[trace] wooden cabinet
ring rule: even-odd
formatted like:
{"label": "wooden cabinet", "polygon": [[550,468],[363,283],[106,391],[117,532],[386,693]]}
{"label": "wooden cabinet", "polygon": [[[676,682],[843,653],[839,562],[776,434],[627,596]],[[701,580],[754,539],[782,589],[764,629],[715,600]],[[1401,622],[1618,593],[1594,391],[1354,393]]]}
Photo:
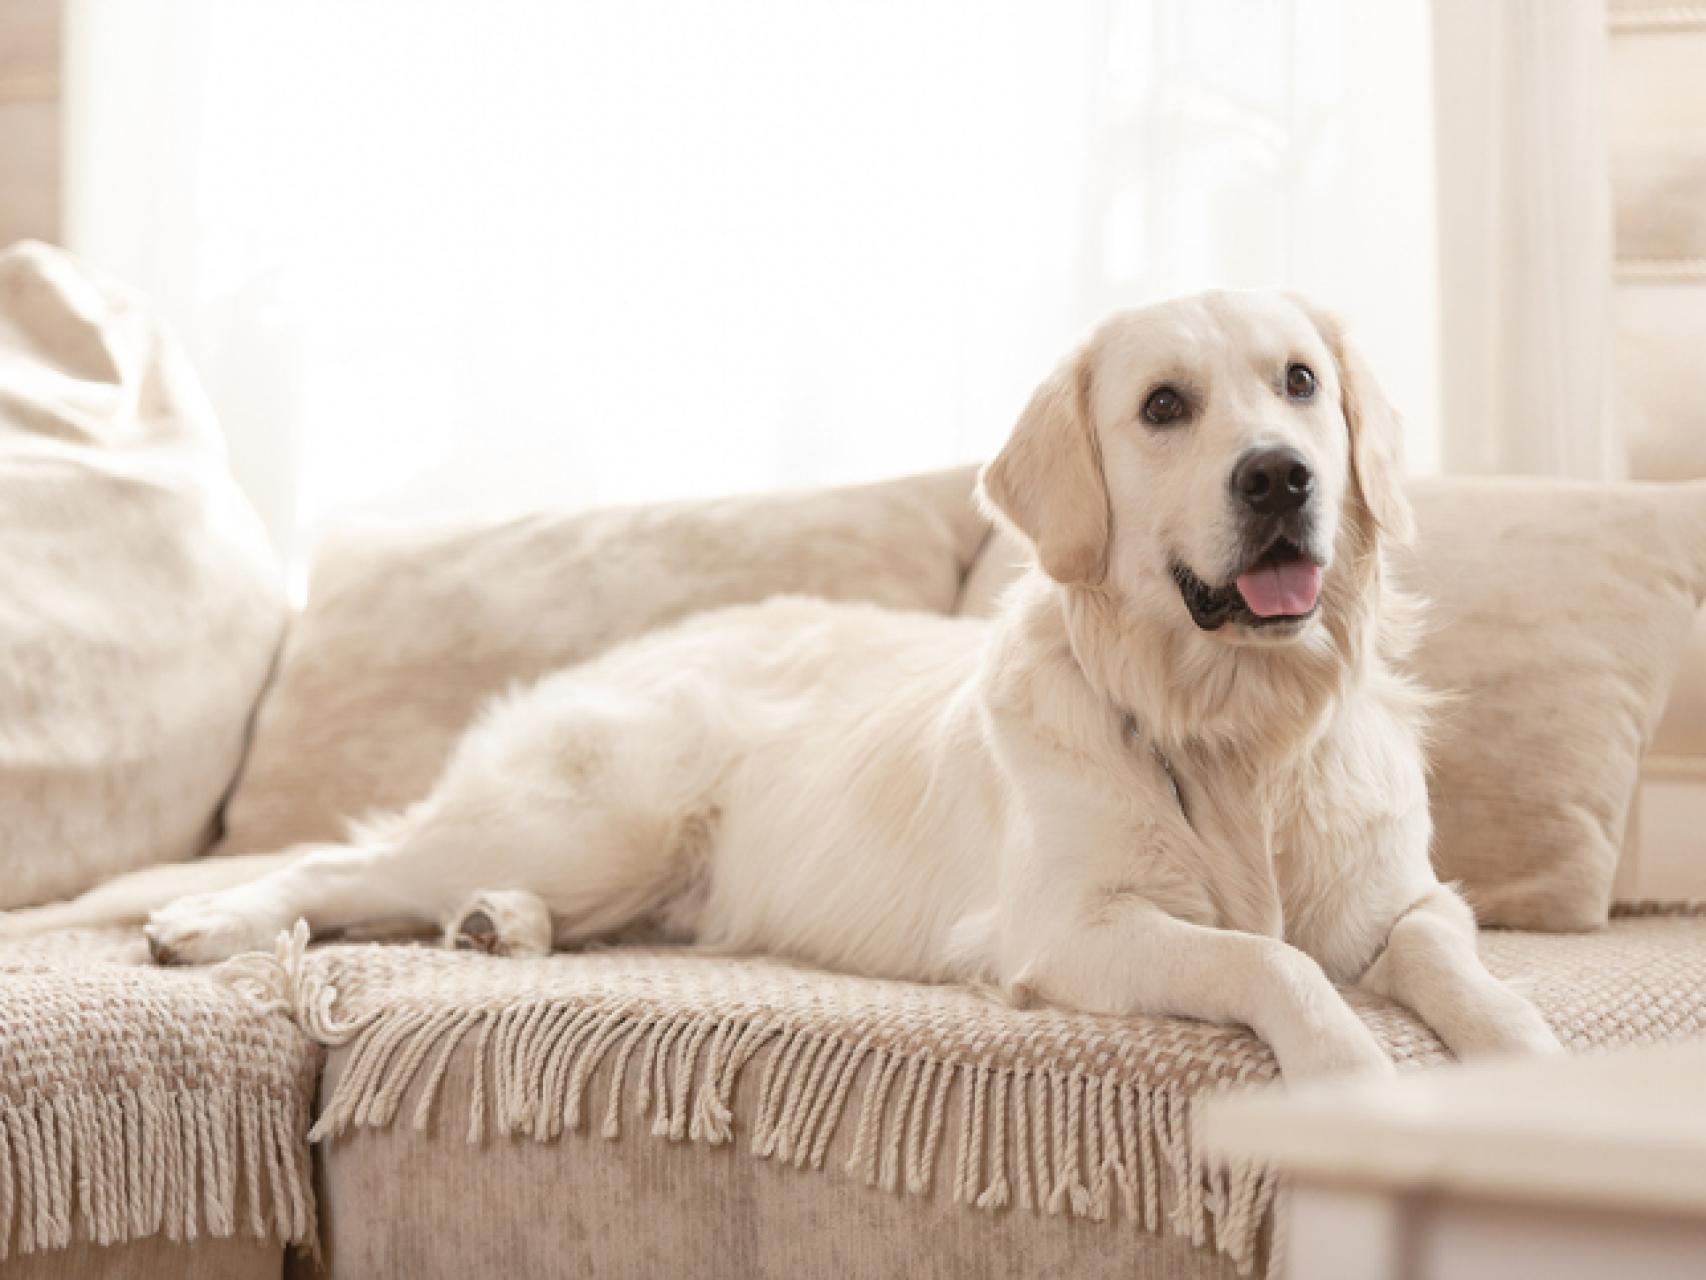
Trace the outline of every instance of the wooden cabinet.
{"label": "wooden cabinet", "polygon": [[25,237],[58,242],[62,235],[62,80],[61,76],[62,0],[5,0],[0,6],[0,246]]}

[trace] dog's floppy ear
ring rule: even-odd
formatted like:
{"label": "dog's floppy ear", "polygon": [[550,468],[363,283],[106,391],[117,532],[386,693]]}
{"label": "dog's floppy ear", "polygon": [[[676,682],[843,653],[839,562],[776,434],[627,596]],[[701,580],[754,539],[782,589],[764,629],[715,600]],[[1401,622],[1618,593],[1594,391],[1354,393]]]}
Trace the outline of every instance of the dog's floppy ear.
{"label": "dog's floppy ear", "polygon": [[1080,352],[1064,361],[1034,393],[1002,451],[982,472],[980,483],[985,503],[1034,545],[1043,570],[1062,584],[1099,584],[1105,573],[1110,521],[1100,457],[1090,416],[1090,362],[1087,352]]}
{"label": "dog's floppy ear", "polygon": [[1342,409],[1350,433],[1352,476],[1368,510],[1382,531],[1399,543],[1409,542],[1415,532],[1414,518],[1402,483],[1403,451],[1401,418],[1378,384],[1369,366],[1346,336],[1341,321],[1305,302],[1301,303],[1335,356],[1341,389]]}

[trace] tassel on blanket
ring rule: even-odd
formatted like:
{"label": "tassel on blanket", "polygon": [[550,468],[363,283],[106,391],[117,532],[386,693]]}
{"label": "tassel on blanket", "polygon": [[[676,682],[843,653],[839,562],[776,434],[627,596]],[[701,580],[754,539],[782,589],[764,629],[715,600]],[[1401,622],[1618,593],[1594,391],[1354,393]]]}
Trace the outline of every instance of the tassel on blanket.
{"label": "tassel on blanket", "polygon": [[[593,1076],[610,1063],[598,1132],[614,1140],[629,1106],[656,1138],[722,1144],[734,1138],[736,1090],[747,1066],[763,1058],[751,1109],[749,1147],[755,1157],[821,1169],[845,1114],[854,1116],[846,1172],[867,1185],[894,1193],[927,1194],[953,1128],[951,1198],[992,1212],[1014,1207],[1099,1220],[1117,1216],[1144,1231],[1172,1230],[1228,1256],[1246,1275],[1255,1264],[1275,1184],[1261,1169],[1206,1170],[1191,1140],[1187,1094],[1118,1080],[1114,1075],[945,1060],[927,1051],[853,1042],[761,1017],[659,1012],[610,1000],[577,1006],[536,996],[504,995],[482,1006],[380,1007],[346,1016],[300,925],[268,954],[243,957],[221,966],[221,978],[266,1007],[287,1010],[319,1042],[345,1048],[344,1068],[310,1136],[323,1141],[355,1128],[391,1125],[412,1089],[414,1127],[427,1125],[457,1049],[473,1057],[467,1139],[478,1144],[490,1133],[550,1140],[580,1128]],[[0,1210],[52,1225],[64,1197],[11,1209],[9,1186],[58,1187],[53,1180],[6,1178],[7,1164],[47,1146],[33,1141],[0,1153]],[[169,1181],[164,1200],[181,1220],[182,1196]],[[229,1212],[222,1192],[212,1212]]]}

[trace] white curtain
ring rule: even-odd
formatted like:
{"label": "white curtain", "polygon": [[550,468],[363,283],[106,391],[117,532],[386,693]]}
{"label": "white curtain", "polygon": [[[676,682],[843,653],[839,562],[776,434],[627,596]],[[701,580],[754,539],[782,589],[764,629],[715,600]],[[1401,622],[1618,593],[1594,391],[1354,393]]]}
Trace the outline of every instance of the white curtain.
{"label": "white curtain", "polygon": [[153,292],[186,336],[222,412],[240,476],[281,541],[298,555],[327,518],[352,510],[405,515],[613,502],[863,478],[987,456],[1056,357],[1106,310],[1206,286],[1302,288],[1345,313],[1413,423],[1412,464],[1426,470],[1437,456],[1432,117],[1426,0],[1082,0],[1053,4],[969,0],[623,0],[486,4],[460,0],[69,0],[68,219],[72,246]]}
{"label": "white curtain", "polygon": [[1615,477],[1623,468],[1623,452],[1611,413],[1613,248],[1606,129],[1606,0],[1435,0],[1435,45],[1446,52],[1436,64],[1442,344],[1442,462],[1452,472],[1553,474],[1593,479]]}

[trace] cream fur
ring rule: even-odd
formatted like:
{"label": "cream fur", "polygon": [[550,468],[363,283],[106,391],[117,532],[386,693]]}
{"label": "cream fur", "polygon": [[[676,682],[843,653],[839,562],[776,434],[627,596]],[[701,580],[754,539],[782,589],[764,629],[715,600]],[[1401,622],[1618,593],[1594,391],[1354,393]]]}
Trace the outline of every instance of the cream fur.
{"label": "cream fur", "polygon": [[[1008,992],[1108,1014],[1164,1013],[1247,1024],[1266,1038],[1288,1076],[1391,1067],[1333,984],[1359,981],[1416,1009],[1457,1052],[1557,1049],[1539,1015],[1486,974],[1475,954],[1473,917],[1430,869],[1422,697],[1395,670],[1411,608],[1386,582],[1381,543],[1409,523],[1395,475],[1397,420],[1333,326],[1293,299],[1213,293],[1113,317],[1049,381],[984,479],[989,505],[1040,554],[989,624],[795,597],[708,613],[639,639],[498,701],[464,737],[430,797],[347,845],[318,848],[249,883],[174,902],[155,912],[148,933],[163,958],[198,963],[263,945],[301,915],[318,931],[398,919],[454,925],[474,894],[504,893],[499,914],[525,918],[527,893],[548,909],[558,946],[607,937],[660,936],[716,949],[772,952],[863,975],[988,983]],[[1246,448],[1275,442],[1301,449],[1315,470],[1326,577],[1321,610],[1283,633],[1196,629],[1167,570],[1177,556],[1203,576],[1227,574],[1237,528],[1227,475]],[[1138,420],[1137,408],[1159,380],[1189,381],[1205,407],[1189,427],[1156,432]],[[1274,391],[1291,359],[1315,368],[1320,394],[1304,405]]]}

